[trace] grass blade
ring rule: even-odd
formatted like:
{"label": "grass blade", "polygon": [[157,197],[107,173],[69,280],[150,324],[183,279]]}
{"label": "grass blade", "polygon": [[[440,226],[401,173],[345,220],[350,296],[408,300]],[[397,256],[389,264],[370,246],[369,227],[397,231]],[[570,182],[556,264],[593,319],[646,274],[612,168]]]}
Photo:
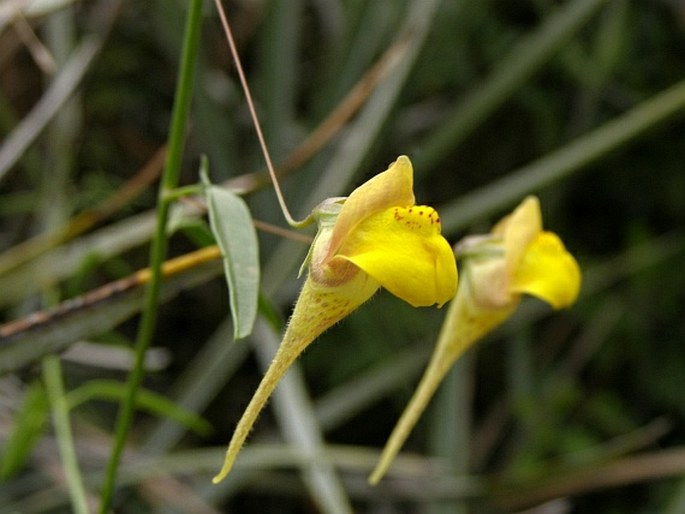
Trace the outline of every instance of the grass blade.
{"label": "grass blade", "polygon": [[81,474],[75,452],[69,419],[69,407],[66,398],[62,378],[61,365],[57,356],[47,356],[43,362],[43,376],[45,381],[47,393],[52,410],[54,426],[60,453],[66,476],[72,506],[74,514],[89,514],[88,504]]}

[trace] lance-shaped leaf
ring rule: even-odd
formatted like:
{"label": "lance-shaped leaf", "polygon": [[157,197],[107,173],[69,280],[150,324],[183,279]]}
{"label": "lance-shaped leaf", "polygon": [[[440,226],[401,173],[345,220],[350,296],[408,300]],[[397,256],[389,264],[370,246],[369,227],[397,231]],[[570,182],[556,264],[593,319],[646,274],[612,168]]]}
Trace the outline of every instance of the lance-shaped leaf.
{"label": "lance-shaped leaf", "polygon": [[210,226],[222,254],[225,273],[228,285],[232,318],[234,325],[234,336],[237,340],[251,334],[257,312],[259,284],[259,267],[258,244],[255,228],[248,207],[242,199],[230,191],[211,184],[204,170],[200,170],[202,178],[209,216]]}

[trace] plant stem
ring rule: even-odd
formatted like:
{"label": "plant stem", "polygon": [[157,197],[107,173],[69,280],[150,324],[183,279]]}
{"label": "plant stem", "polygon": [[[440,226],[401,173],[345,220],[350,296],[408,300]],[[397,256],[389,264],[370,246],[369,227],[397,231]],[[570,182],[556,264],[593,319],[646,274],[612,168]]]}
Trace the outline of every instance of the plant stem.
{"label": "plant stem", "polygon": [[201,26],[202,0],[191,0],[187,16],[181,60],[169,138],[169,149],[158,194],[157,217],[156,229],[151,242],[150,259],[151,278],[147,287],[143,310],[135,347],[135,361],[129,377],[126,395],[120,407],[115,432],[114,443],[106,471],[102,489],[102,496],[99,513],[104,514],[109,511],[112,501],[118,467],[132,421],[136,402],[136,397],[144,375],[144,357],[155,330],[162,264],[167,251],[166,228],[171,202],[168,196],[169,192],[176,188],[179,180],[187,120],[189,114],[192,89]]}
{"label": "plant stem", "polygon": [[69,409],[64,391],[60,362],[57,356],[52,355],[44,358],[43,363],[43,375],[46,390],[52,412],[53,422],[61,460],[63,464],[74,514],[88,514],[89,510],[84,486],[75,452],[69,420]]}

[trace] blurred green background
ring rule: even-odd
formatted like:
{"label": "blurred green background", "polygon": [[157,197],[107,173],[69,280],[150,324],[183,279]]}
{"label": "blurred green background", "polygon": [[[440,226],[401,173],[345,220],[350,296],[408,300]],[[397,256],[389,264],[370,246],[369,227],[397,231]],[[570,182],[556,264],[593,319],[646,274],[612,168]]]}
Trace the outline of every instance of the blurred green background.
{"label": "blurred green background", "polygon": [[[224,2],[274,162],[281,163],[341,104],[346,115],[306,158],[297,159],[282,182],[290,209],[301,219],[326,196],[343,196],[404,153],[414,161],[417,200],[439,209],[447,239],[454,243],[467,234],[485,232],[528,193],[541,197],[545,226],[561,236],[585,273],[581,298],[571,309],[554,314],[535,300],[526,300],[513,318],[459,361],[386,479],[374,489],[366,484],[367,474],[411,394],[433,346],[444,313],[436,309],[413,309],[384,291],[310,347],[261,416],[233,474],[220,486],[210,485],[229,437],[279,339],[262,319],[250,339],[233,342],[225,280],[218,265],[202,265],[168,281],[144,385],[148,401],[135,420],[115,502],[115,512],[568,513],[685,513],[685,275],[682,271],[685,243],[685,125],[685,4],[678,0],[375,0],[238,0]],[[88,292],[146,266],[156,198],[155,164],[144,168],[167,140],[187,2],[168,0],[138,2],[113,0],[26,2],[7,0],[0,4],[0,293],[0,321],[9,323]],[[137,324],[141,293],[140,286],[64,313],[30,328],[0,332],[0,513],[70,512],[41,364],[43,356],[58,351],[77,453],[89,500],[95,505]],[[241,192],[257,220],[285,228],[273,191],[260,173],[264,162],[213,2],[206,2],[181,183],[197,184],[200,155],[208,155],[211,178]],[[296,275],[308,245],[267,231],[260,231],[262,310],[283,324],[302,284]],[[211,243],[207,226],[192,197],[172,216],[171,257]],[[334,467],[304,465],[297,458],[323,446]],[[355,86],[364,99],[357,109],[343,103]],[[78,215],[87,220],[80,231],[66,223]],[[124,199],[109,209],[111,196],[124,191]],[[39,246],[24,243],[42,234]]]}

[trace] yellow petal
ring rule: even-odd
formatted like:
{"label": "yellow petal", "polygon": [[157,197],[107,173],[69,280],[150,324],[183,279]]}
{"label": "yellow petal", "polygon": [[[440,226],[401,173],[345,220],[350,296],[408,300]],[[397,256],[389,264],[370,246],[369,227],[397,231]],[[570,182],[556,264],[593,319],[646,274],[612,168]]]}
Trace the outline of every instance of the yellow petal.
{"label": "yellow petal", "polygon": [[501,220],[493,229],[493,234],[500,235],[503,239],[506,263],[508,273],[510,274],[517,269],[526,249],[542,230],[542,219],[539,201],[535,196],[529,196],[522,201],[519,205],[512,213]]}
{"label": "yellow petal", "polygon": [[331,262],[342,259],[350,261],[376,280],[390,292],[414,306],[442,305],[454,296],[457,284],[457,270],[453,252],[449,244],[440,234],[440,221],[437,213],[432,207],[416,206],[408,208],[393,207],[372,215],[362,221],[343,242],[337,255]]}
{"label": "yellow petal", "polygon": [[386,171],[380,173],[353,191],[345,201],[335,223],[325,259],[332,257],[338,249],[347,235],[362,221],[370,215],[394,206],[411,207],[415,202],[413,191],[413,168],[411,162],[407,156],[401,155],[393,162]]}
{"label": "yellow petal", "polygon": [[566,249],[557,235],[550,232],[541,232],[528,247],[519,266],[514,274],[511,287],[514,292],[531,294],[549,303],[553,308],[558,309],[566,307],[574,303],[578,296],[581,280],[581,275],[579,267],[575,259]]}

